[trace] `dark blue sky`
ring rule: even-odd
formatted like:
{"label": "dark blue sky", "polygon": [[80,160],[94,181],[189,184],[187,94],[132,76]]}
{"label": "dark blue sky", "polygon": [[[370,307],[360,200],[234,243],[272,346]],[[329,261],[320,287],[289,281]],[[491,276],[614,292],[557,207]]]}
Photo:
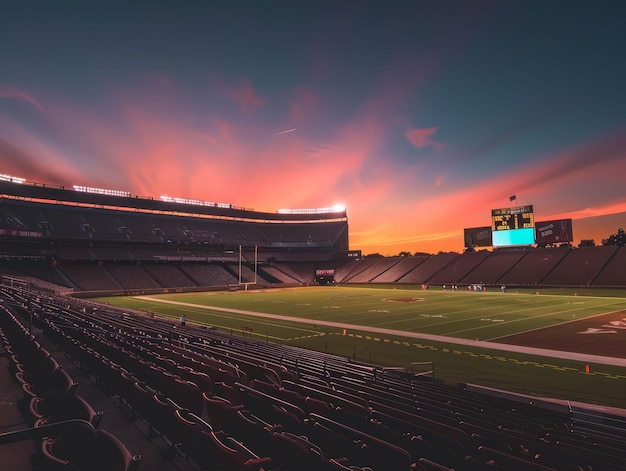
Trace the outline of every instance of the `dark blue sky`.
{"label": "dark blue sky", "polygon": [[0,23],[0,172],[39,182],[123,189],[142,196],[168,195],[230,203],[267,211],[346,204],[350,218],[351,246],[369,252],[461,250],[463,228],[489,225],[490,209],[509,205],[508,196],[517,194],[519,204],[534,204],[538,220],[573,217],[575,238],[595,238],[597,242],[624,225],[626,206],[626,60],[626,3],[621,1],[338,1],[318,2],[250,1],[218,2],[5,2]]}

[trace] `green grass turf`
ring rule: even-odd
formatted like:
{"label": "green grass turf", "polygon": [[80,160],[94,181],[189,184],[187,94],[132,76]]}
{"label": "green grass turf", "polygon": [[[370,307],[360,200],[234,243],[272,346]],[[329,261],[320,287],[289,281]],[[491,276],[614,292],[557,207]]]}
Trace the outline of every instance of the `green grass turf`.
{"label": "green grass turf", "polygon": [[[540,396],[560,398],[626,408],[626,368],[590,364],[590,374],[585,373],[585,365],[580,362],[456,345],[439,341],[410,338],[387,332],[370,332],[367,328],[390,329],[468,339],[486,340],[610,312],[626,309],[626,293],[618,291],[568,290],[541,290],[538,296],[534,290],[474,292],[380,286],[340,286],[253,291],[164,294],[141,298],[130,296],[96,299],[115,305],[177,318],[184,312],[188,321],[209,325],[233,335],[250,335],[259,340],[293,345],[350,357],[385,366],[399,366],[410,369],[413,362],[434,361],[436,376],[449,382],[465,382]],[[218,309],[238,310],[315,320],[309,323],[222,311]],[[329,325],[324,323],[343,323],[362,327],[346,328]]]}

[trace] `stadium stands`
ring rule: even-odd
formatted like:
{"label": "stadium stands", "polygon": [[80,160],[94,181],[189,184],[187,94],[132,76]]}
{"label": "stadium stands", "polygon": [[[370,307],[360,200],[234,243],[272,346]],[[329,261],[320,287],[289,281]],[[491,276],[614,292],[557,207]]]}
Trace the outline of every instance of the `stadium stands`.
{"label": "stadium stands", "polygon": [[398,279],[398,283],[422,284],[427,283],[429,279],[441,270],[453,260],[453,259],[459,255],[455,253],[442,253],[431,256],[427,259],[405,274]]}
{"label": "stadium stands", "polygon": [[626,248],[621,246],[607,262],[591,283],[593,286],[610,287],[622,287],[626,286],[626,271],[624,268],[626,265]]}
{"label": "stadium stands", "polygon": [[0,257],[3,261],[0,272],[10,276],[35,275],[29,281],[56,291],[116,292],[229,287],[242,281],[249,283],[255,281],[265,286],[277,283],[309,283],[313,281],[312,264],[324,261],[335,263],[344,259],[348,249],[347,216],[344,212],[291,213],[287,214],[258,212],[229,205],[198,205],[182,202],[166,202],[143,198],[77,192],[54,186],[22,184],[1,181],[0,191],[3,196],[0,205]]}
{"label": "stadium stands", "polygon": [[[597,423],[574,421],[567,408],[545,408],[540,401],[526,402],[419,378],[394,370],[384,370],[337,356],[234,337],[227,334],[189,326],[182,330],[172,321],[120,313],[109,305],[94,312],[90,303],[76,299],[45,295],[7,286],[1,287],[0,334],[13,362],[19,358],[33,358],[43,342],[62,351],[85,376],[84,381],[93,382],[148,441],[161,444],[169,452],[161,454],[167,460],[184,460],[189,469],[316,470],[452,470],[462,471],[513,470],[588,470],[625,471],[626,457],[621,444],[626,437],[626,429]],[[12,432],[0,433],[0,456],[7,445],[13,453],[27,453],[22,462],[32,462],[32,469],[48,469],[69,462],[79,469],[132,470],[144,463],[118,435],[100,427],[101,418],[97,407],[69,391],[50,396],[45,392],[55,388],[42,386],[43,395],[29,399],[29,420],[38,421],[39,434],[26,424]],[[31,335],[19,319],[33,314],[38,337]],[[34,447],[20,449],[13,445],[22,440],[34,440]],[[58,423],[68,430],[45,428]],[[69,427],[78,418],[79,429]]]}
{"label": "stadium stands", "polygon": [[107,264],[106,269],[120,286],[126,291],[142,290],[157,289],[162,287],[153,277],[151,277],[142,266],[127,264]]}
{"label": "stadium stands", "polygon": [[388,270],[400,261],[402,257],[384,257],[386,258],[381,258],[375,261],[373,265],[351,277],[349,280],[352,283],[365,283],[370,282],[377,277]]}
{"label": "stadium stands", "polygon": [[[429,277],[428,283],[442,285],[446,284],[459,283],[480,264],[492,254],[486,251],[480,251],[478,252],[466,252],[456,257],[444,267],[430,278]],[[484,284],[484,279],[479,281]]]}
{"label": "stadium stands", "polygon": [[372,283],[389,283],[398,281],[399,278],[415,269],[418,265],[424,262],[429,256],[427,255],[419,255],[411,257],[403,257],[395,264],[391,266],[371,280]]}
{"label": "stadium stands", "polygon": [[83,291],[121,291],[122,287],[106,270],[104,266],[100,265],[66,264],[59,268],[66,278],[70,280],[74,286],[76,286]]}
{"label": "stadium stands", "polygon": [[526,255],[528,251],[518,250],[514,251],[496,250],[487,257],[478,265],[464,277],[459,282],[470,285],[479,283],[483,283],[487,285],[494,285]]}
{"label": "stadium stands", "polygon": [[232,273],[226,270],[222,264],[195,264],[184,264],[180,266],[182,271],[199,286],[203,286],[207,287],[214,286],[227,286],[236,284],[238,280]]}
{"label": "stadium stands", "polygon": [[570,251],[567,256],[562,259],[546,277],[541,280],[541,284],[547,286],[585,286],[589,285],[619,248],[615,246],[601,246],[575,249]]}
{"label": "stadium stands", "polygon": [[188,287],[195,287],[196,285],[187,277],[176,266],[167,264],[145,264],[143,267],[151,278],[155,280],[160,286],[171,288]]}
{"label": "stadium stands", "polygon": [[351,279],[368,270],[379,261],[384,259],[380,257],[373,257],[371,258],[367,258],[360,260],[353,260],[338,268],[335,272],[335,281],[339,283],[345,283],[350,282]]}
{"label": "stadium stands", "polygon": [[531,250],[508,272],[501,278],[498,281],[507,285],[514,286],[538,286],[547,274],[551,272],[558,263],[566,256],[570,253],[571,249],[566,247],[561,248],[543,249]]}

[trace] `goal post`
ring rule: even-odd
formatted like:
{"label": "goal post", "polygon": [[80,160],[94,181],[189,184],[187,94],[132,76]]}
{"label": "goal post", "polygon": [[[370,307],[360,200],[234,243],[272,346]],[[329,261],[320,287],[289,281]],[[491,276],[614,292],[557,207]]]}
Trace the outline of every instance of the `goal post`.
{"label": "goal post", "polygon": [[254,277],[252,281],[243,281],[243,249],[242,245],[239,245],[238,275],[238,281],[239,285],[245,285],[245,290],[247,290],[249,285],[257,285],[258,269],[258,245],[254,245],[254,260],[253,267]]}

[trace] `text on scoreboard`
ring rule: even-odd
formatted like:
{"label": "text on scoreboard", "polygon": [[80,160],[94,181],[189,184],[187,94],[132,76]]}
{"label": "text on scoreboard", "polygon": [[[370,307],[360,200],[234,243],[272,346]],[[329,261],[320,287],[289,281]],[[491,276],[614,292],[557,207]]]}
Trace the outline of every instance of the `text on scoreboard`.
{"label": "text on scoreboard", "polygon": [[534,213],[532,204],[531,205],[517,207],[496,209],[492,210],[492,231],[511,230],[529,228],[534,228]]}

